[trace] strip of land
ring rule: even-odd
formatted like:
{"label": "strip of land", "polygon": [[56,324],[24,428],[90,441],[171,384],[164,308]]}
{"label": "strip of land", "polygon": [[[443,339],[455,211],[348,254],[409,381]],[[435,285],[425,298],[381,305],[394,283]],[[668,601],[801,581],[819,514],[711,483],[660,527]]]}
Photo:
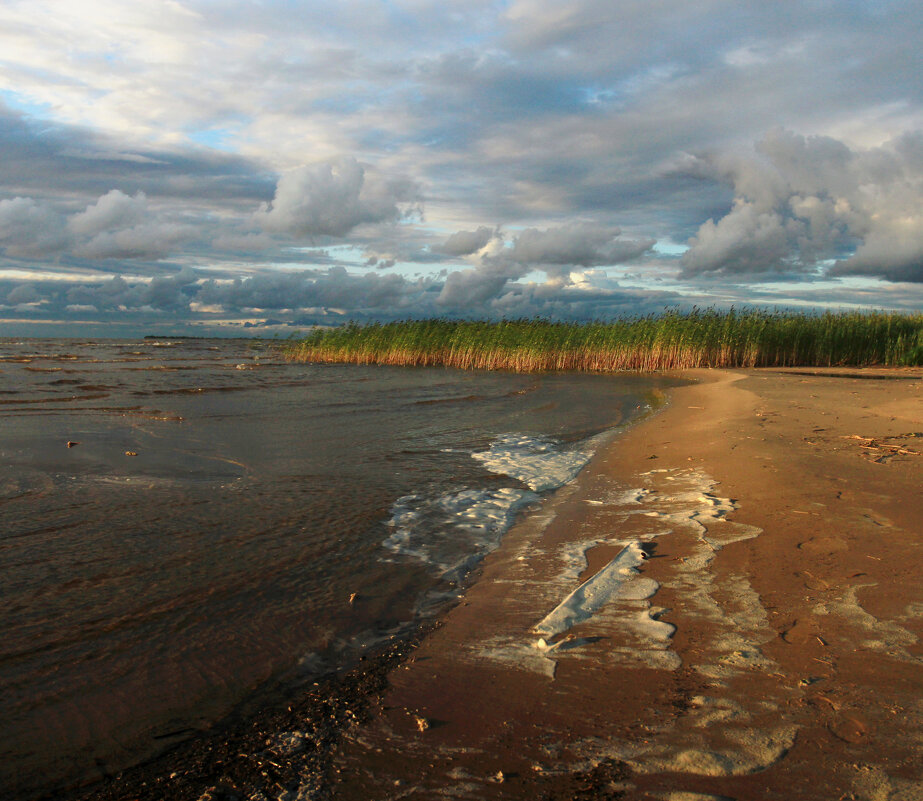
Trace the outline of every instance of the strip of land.
{"label": "strip of land", "polygon": [[334,798],[603,798],[695,800],[720,799],[923,799],[923,530],[923,370],[909,369],[691,371],[697,383],[674,390],[668,408],[613,440],[575,481],[512,529],[463,600],[406,663],[395,669],[368,722],[347,729],[334,755]]}

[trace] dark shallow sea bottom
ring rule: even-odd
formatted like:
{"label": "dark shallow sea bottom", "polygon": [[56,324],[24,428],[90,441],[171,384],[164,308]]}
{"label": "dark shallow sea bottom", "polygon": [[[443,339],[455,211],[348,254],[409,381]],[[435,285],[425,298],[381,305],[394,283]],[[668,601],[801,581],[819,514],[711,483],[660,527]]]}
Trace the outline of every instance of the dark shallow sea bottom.
{"label": "dark shallow sea bottom", "polygon": [[347,716],[361,714],[362,701],[414,636],[460,594],[481,557],[495,547],[517,513],[573,477],[590,456],[600,435],[638,415],[666,379],[563,374],[532,375],[284,363],[264,342],[193,340],[98,341],[0,341],[0,693],[5,702],[0,742],[0,784],[9,800],[57,796],[168,752],[199,766],[252,737],[274,737],[306,715],[317,723],[317,743],[274,759],[323,760],[324,746]]}

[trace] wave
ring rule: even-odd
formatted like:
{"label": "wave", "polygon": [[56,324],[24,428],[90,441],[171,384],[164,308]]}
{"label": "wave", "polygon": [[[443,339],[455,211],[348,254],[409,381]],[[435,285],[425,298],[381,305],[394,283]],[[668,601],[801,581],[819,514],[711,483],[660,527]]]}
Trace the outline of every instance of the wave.
{"label": "wave", "polygon": [[382,545],[393,553],[419,560],[445,580],[458,584],[489,553],[498,547],[503,536],[513,523],[520,510],[540,500],[540,493],[547,493],[573,480],[590,459],[600,441],[598,436],[582,442],[576,448],[564,448],[552,438],[510,433],[497,437],[485,451],[469,453],[489,472],[514,479],[527,487],[518,486],[461,489],[436,496],[414,494],[401,497],[394,503],[387,525],[393,531]]}
{"label": "wave", "polygon": [[416,558],[432,568],[445,580],[457,583],[488,553],[496,548],[520,509],[539,499],[535,493],[516,488],[483,489],[467,489],[433,498],[417,495],[404,496],[395,502],[388,525],[394,531],[382,544],[394,553]]}

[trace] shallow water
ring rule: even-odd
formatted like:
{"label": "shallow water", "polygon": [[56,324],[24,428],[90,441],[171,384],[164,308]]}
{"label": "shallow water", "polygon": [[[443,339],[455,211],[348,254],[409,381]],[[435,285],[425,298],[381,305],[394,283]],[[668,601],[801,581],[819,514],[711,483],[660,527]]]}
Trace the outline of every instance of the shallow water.
{"label": "shallow water", "polygon": [[649,391],[670,383],[663,379],[562,374],[535,375],[286,363],[264,344],[247,341],[102,341],[0,340],[0,694],[5,705],[0,740],[0,787],[20,798],[130,765],[227,714],[267,687],[283,687],[350,663],[364,650],[445,607],[482,556],[497,545],[518,510],[575,476],[594,450],[594,436],[638,415]]}

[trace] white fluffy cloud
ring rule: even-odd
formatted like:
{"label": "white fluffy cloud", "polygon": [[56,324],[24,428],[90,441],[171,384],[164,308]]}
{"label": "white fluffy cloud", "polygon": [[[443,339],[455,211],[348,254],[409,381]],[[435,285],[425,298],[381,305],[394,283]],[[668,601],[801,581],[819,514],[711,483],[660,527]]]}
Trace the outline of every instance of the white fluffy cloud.
{"label": "white fluffy cloud", "polygon": [[328,236],[342,237],[363,223],[394,222],[403,214],[399,205],[416,199],[413,184],[406,180],[387,180],[380,177],[366,178],[366,169],[351,157],[341,157],[286,172],[279,178],[273,202],[257,212],[257,219],[265,230],[301,237]]}
{"label": "white fluffy cloud", "polygon": [[179,246],[197,236],[196,228],[191,225],[160,220],[149,208],[146,195],[142,191],[131,197],[118,190],[112,190],[84,210],[68,219],[68,228],[76,238],[72,248],[73,254],[80,258],[101,260],[106,259],[160,259],[176,251]]}
{"label": "white fluffy cloud", "polygon": [[703,223],[682,259],[685,274],[757,274],[771,272],[819,272],[827,261],[834,260],[833,275],[862,274],[900,281],[923,282],[923,136],[903,136],[875,148],[853,149],[830,137],[808,137],[777,129],[763,139],[751,157],[712,157],[701,160],[696,169],[728,183],[735,191],[734,205],[724,217]]}
{"label": "white fluffy cloud", "polygon": [[787,270],[789,266],[786,261],[793,251],[793,241],[803,229],[793,220],[786,221],[777,211],[760,209],[760,205],[737,198],[731,211],[717,222],[709,220],[702,225],[696,235],[689,242],[690,248],[683,256],[682,262],[687,276],[702,273],[729,272],[748,274]]}
{"label": "white fluffy cloud", "polygon": [[72,216],[68,221],[68,228],[77,235],[91,236],[108,230],[125,228],[142,222],[147,215],[147,198],[143,192],[139,192],[133,197],[125,194],[117,189],[113,189],[81,212]]}

